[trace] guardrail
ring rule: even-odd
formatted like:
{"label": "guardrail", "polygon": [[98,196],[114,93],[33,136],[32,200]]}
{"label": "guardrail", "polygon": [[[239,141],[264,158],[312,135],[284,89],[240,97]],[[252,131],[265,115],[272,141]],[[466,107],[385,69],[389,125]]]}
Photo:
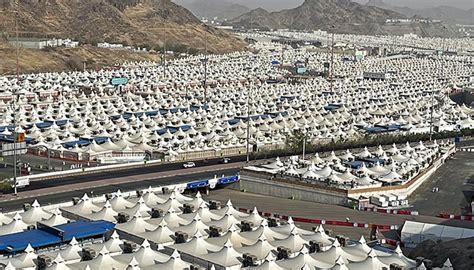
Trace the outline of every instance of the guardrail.
{"label": "guardrail", "polygon": [[438,215],[438,217],[446,219],[451,219],[467,221],[474,221],[474,216],[472,215],[466,214],[468,215],[460,215],[448,214],[442,213]]}
{"label": "guardrail", "polygon": [[366,207],[359,209],[362,211],[373,212],[390,214],[401,215],[419,215],[419,212],[417,211],[413,211],[398,209],[388,209],[373,207]]}

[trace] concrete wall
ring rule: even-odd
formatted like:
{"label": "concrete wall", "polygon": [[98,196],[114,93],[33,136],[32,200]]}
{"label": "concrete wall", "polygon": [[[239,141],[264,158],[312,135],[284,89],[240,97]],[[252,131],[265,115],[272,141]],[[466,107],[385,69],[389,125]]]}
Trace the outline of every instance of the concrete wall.
{"label": "concrete wall", "polygon": [[337,192],[316,188],[312,188],[307,186],[297,185],[267,179],[249,175],[250,174],[242,173],[240,181],[240,190],[244,190],[248,192],[253,193],[284,198],[290,198],[292,197],[297,200],[339,205],[347,205],[348,203],[347,193],[341,192]]}

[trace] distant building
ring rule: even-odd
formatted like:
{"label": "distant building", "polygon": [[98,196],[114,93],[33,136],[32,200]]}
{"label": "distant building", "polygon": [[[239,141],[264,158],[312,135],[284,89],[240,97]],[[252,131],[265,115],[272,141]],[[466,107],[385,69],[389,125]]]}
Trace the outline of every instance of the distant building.
{"label": "distant building", "polygon": [[381,80],[389,79],[390,74],[386,72],[364,72],[363,75],[364,79]]}
{"label": "distant building", "polygon": [[104,42],[103,43],[99,43],[98,42],[97,47],[101,48],[114,49],[120,49],[124,48],[124,45],[122,44],[116,44]]}
{"label": "distant building", "polygon": [[53,38],[55,39],[37,38],[18,38],[18,42],[17,43],[17,39],[11,39],[7,42],[15,46],[18,44],[20,48],[35,49],[43,49],[47,47],[65,47],[72,48],[80,46],[78,41],[74,41],[70,39],[59,39]]}
{"label": "distant building", "polygon": [[229,26],[217,25],[219,26],[215,26],[215,28],[226,30],[233,30],[233,26]]}
{"label": "distant building", "polygon": [[356,49],[354,54],[356,62],[357,61],[362,61],[366,57],[368,53],[367,50],[362,50]]}

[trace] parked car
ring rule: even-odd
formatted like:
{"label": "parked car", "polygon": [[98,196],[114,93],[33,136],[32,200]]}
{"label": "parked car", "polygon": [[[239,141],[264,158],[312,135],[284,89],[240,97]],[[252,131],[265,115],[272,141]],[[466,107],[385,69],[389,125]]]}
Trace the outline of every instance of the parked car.
{"label": "parked car", "polygon": [[191,168],[196,167],[196,164],[193,162],[188,162],[183,164],[183,168]]}

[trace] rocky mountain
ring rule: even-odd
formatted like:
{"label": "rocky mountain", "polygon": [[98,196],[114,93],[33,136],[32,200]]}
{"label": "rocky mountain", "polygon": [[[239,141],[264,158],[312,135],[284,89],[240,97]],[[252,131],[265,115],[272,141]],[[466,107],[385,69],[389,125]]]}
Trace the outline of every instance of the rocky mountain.
{"label": "rocky mountain", "polygon": [[407,7],[394,6],[387,3],[382,0],[369,0],[369,2],[365,5],[369,6],[373,6],[391,10],[395,11],[404,15],[410,17],[418,15],[427,18],[441,20],[447,23],[454,24],[466,24],[470,25],[474,24],[474,8],[467,10],[449,6],[441,6],[430,8],[419,9],[415,9]]}
{"label": "rocky mountain", "polygon": [[293,9],[289,9],[276,12],[270,12],[260,9],[253,10],[230,21],[229,23],[237,27],[241,27],[248,28],[251,24],[253,28],[282,29],[286,28],[302,30],[314,30],[318,29],[334,31],[340,33],[377,34],[395,34],[414,33],[424,36],[435,36],[439,35],[444,36],[454,35],[452,30],[441,24],[434,24],[430,25],[415,23],[403,26],[391,25],[386,25],[385,20],[393,18],[405,18],[405,16],[397,12],[390,10],[374,6],[363,5],[349,0],[305,0],[303,4]]}
{"label": "rocky mountain", "polygon": [[459,239],[449,241],[435,242],[432,240],[426,240],[421,243],[414,249],[409,252],[408,257],[415,259],[418,257],[423,257],[432,260],[434,267],[442,267],[444,262],[449,259],[452,264],[452,268],[442,268],[445,269],[473,269],[474,265],[474,239],[472,236],[471,238]]}
{"label": "rocky mountain", "polygon": [[169,0],[0,0],[0,32],[3,37],[13,36],[15,27],[14,2],[18,1],[18,22],[21,37],[58,37],[75,39],[84,43],[115,42],[143,47],[160,48],[166,39],[167,48],[184,50],[190,48],[202,50],[207,36],[210,51],[225,52],[241,49],[244,45],[241,41],[225,32],[204,26],[191,12]]}
{"label": "rocky mountain", "polygon": [[243,5],[237,4],[233,2],[224,1],[220,0],[177,0],[174,2],[186,8],[199,18],[203,17],[211,19],[213,18],[217,18],[217,20],[222,21],[235,18],[251,10]]}

